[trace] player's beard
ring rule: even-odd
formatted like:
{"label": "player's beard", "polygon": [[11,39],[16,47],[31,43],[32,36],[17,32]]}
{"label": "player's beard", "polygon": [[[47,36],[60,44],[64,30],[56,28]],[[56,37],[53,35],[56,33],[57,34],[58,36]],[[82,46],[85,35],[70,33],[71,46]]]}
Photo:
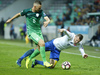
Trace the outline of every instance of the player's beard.
{"label": "player's beard", "polygon": [[39,10],[35,10],[35,12],[39,12]]}

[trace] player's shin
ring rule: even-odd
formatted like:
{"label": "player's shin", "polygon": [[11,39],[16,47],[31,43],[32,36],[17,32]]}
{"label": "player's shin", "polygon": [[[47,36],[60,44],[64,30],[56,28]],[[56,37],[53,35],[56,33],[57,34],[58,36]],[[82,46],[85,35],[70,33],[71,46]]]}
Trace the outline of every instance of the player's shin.
{"label": "player's shin", "polygon": [[35,60],[35,64],[39,64],[43,66],[44,66],[43,61]]}
{"label": "player's shin", "polygon": [[38,49],[34,50],[34,51],[31,55],[26,61],[26,68],[28,68],[30,60],[34,57],[38,55],[40,53]]}
{"label": "player's shin", "polygon": [[29,58],[30,58],[30,60],[36,56],[40,53],[38,49],[34,50],[34,51]]}
{"label": "player's shin", "polygon": [[[34,67],[34,66],[38,64],[44,66],[43,61],[40,61],[35,59],[35,62],[33,58],[32,63],[33,61],[32,66],[33,69]],[[51,70],[51,67],[47,67],[50,68]]]}
{"label": "player's shin", "polygon": [[45,47],[40,47],[40,53],[44,63],[45,61],[46,63],[46,56],[45,51]]}
{"label": "player's shin", "polygon": [[32,66],[30,67],[34,68],[35,65],[40,64],[40,65],[44,66],[43,61],[35,60],[37,59],[32,59]]}
{"label": "player's shin", "polygon": [[51,67],[52,65],[53,64],[48,63],[46,60],[45,47],[40,47],[40,53],[43,60],[43,63],[45,67]]}
{"label": "player's shin", "polygon": [[32,50],[29,50],[25,53],[16,61],[17,65],[21,67],[21,61],[26,57],[30,55],[34,52],[34,49],[30,49]]}
{"label": "player's shin", "polygon": [[21,60],[26,57],[30,55],[34,52],[34,49],[30,49],[32,50],[29,50],[20,57],[21,59]]}

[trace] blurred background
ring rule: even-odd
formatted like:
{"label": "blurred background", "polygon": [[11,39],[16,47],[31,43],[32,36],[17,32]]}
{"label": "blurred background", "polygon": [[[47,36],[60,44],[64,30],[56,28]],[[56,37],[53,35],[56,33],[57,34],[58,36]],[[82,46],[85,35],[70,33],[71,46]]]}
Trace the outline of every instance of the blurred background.
{"label": "blurred background", "polygon": [[[45,42],[55,38],[60,37],[64,35],[63,33],[58,33],[57,30],[61,28],[65,28],[67,30],[76,34],[83,34],[84,37],[83,42],[84,44],[92,46],[96,46],[100,47],[100,13],[100,0],[39,0],[42,1],[42,8],[46,14],[50,19],[51,20],[49,25],[48,26],[47,28],[43,27],[43,23],[44,19],[42,17],[40,21],[41,26],[41,30],[42,30],[45,41]],[[26,21],[25,17],[19,17],[19,18],[12,21],[12,23],[8,24],[5,23],[8,19],[12,17],[16,14],[20,12],[24,9],[32,8],[34,0],[0,0],[0,39],[21,40],[25,40],[26,34]]]}

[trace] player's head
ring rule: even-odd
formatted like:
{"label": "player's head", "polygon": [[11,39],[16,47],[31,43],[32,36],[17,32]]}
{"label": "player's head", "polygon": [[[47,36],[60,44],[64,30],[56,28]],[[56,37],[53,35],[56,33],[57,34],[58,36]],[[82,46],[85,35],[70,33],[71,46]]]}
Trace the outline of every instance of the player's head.
{"label": "player's head", "polygon": [[74,39],[74,43],[78,43],[83,39],[83,35],[81,34],[77,34]]}
{"label": "player's head", "polygon": [[34,9],[35,12],[39,12],[41,9],[42,4],[41,1],[36,0],[33,4],[33,8],[31,9]]}

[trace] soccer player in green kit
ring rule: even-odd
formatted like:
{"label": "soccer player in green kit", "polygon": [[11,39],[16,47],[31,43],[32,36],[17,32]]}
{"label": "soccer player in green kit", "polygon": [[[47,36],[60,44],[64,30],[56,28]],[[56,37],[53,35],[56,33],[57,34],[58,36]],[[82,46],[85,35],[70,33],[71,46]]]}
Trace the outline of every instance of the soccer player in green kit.
{"label": "soccer player in green kit", "polygon": [[11,19],[7,20],[6,24],[7,23],[9,23],[14,19],[21,16],[26,16],[27,30],[28,37],[32,39],[34,41],[38,48],[37,48],[31,56],[32,57],[29,57],[26,61],[26,68],[28,68],[28,65],[31,59],[40,53],[43,60],[44,66],[49,67],[51,67],[53,65],[51,64],[46,61],[45,48],[45,44],[41,30],[39,20],[40,22],[40,18],[43,16],[46,21],[45,21],[43,26],[46,27],[47,27],[48,23],[49,25],[50,20],[43,11],[44,10],[41,10],[42,3],[40,1],[36,1],[33,3],[33,7],[29,9],[25,9],[21,12],[13,16]]}

